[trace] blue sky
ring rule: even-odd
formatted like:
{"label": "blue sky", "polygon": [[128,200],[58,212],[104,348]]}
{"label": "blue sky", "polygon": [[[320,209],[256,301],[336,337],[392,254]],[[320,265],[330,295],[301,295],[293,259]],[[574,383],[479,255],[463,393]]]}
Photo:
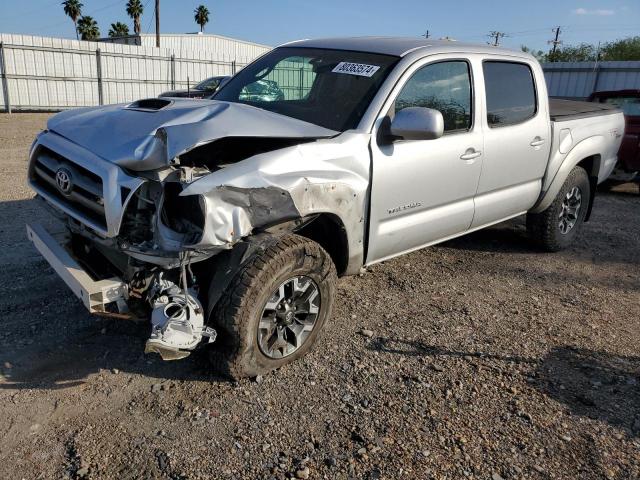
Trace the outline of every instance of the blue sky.
{"label": "blue sky", "polygon": [[[640,34],[640,2],[636,0],[507,0],[437,2],[425,0],[218,0],[161,0],[161,29],[168,34],[197,31],[192,12],[198,4],[205,4],[213,14],[204,31],[272,45],[302,38],[342,35],[391,35],[412,36],[422,34],[428,29],[435,38],[447,36],[463,41],[485,42],[487,33],[496,29],[510,35],[502,40],[504,46],[518,47],[523,44],[546,50],[553,26],[562,25],[561,39],[567,44],[583,42],[597,43]],[[20,33],[71,38],[74,34],[71,21],[65,17],[59,0],[0,0],[0,33]],[[112,22],[121,21],[132,24],[125,12],[126,0],[81,0],[84,5],[83,13],[94,17],[98,21],[102,35],[106,35]],[[142,21],[143,32],[153,33],[153,0],[142,0],[147,4]]]}

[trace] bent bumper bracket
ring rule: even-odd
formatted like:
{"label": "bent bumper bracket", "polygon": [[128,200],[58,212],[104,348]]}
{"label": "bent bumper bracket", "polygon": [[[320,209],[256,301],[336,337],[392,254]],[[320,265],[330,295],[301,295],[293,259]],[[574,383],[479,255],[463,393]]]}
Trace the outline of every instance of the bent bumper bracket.
{"label": "bent bumper bracket", "polygon": [[126,284],[118,278],[99,280],[94,280],[62,246],[39,224],[28,224],[26,228],[28,237],[35,247],[78,298],[82,301],[90,313],[105,313],[105,305],[117,301],[119,305],[124,305],[125,296],[127,289]]}

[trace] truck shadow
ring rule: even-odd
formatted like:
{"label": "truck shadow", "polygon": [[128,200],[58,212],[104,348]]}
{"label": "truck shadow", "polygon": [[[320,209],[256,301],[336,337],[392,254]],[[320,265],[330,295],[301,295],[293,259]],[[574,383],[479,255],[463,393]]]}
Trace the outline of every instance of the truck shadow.
{"label": "truck shadow", "polygon": [[524,221],[524,217],[507,221],[485,229],[479,230],[446,242],[435,248],[445,247],[460,250],[489,252],[512,253],[525,253],[532,254],[541,253],[541,250],[534,245],[528,238],[526,234],[526,227]]}
{"label": "truck shadow", "polygon": [[489,365],[494,361],[524,365],[533,381],[529,384],[541,393],[568,407],[573,414],[603,422],[622,430],[631,437],[640,437],[640,357],[612,355],[606,352],[575,348],[567,346],[553,348],[541,359],[505,354],[491,354],[476,352],[450,350],[416,341],[407,341],[381,337],[370,343],[369,348],[379,352],[396,354],[406,356],[422,356],[438,358],[457,357]]}
{"label": "truck shadow", "polygon": [[5,377],[0,389],[10,390],[25,389],[46,389],[55,390],[75,387],[86,383],[91,375],[138,375],[161,381],[168,380],[215,382],[229,381],[216,371],[208,360],[208,352],[203,350],[196,351],[188,358],[174,362],[165,362],[156,354],[143,354],[144,344],[149,332],[148,323],[100,318],[94,319],[81,310],[76,318],[65,318],[66,321],[83,323],[82,329],[72,328],[61,336],[36,335],[28,344],[14,350],[3,348],[3,353],[0,357],[0,369]]}

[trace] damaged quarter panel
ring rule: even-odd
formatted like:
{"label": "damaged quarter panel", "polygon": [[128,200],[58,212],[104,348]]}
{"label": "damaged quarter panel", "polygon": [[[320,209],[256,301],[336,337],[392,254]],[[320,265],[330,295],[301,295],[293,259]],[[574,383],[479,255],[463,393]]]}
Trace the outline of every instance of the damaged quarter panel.
{"label": "damaged quarter panel", "polygon": [[193,248],[230,247],[239,240],[249,235],[256,229],[319,213],[331,213],[340,218],[347,232],[349,251],[348,273],[356,273],[363,262],[363,246],[365,227],[366,203],[369,182],[370,160],[368,147],[370,136],[362,133],[346,132],[336,138],[307,143],[257,155],[236,164],[228,166],[193,182],[182,191],[181,196],[202,195],[206,208],[204,232],[199,244],[188,246]]}

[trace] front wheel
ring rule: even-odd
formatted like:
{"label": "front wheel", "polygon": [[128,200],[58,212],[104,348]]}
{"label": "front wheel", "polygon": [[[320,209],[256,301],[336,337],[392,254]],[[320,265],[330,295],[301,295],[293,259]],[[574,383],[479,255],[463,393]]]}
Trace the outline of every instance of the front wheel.
{"label": "front wheel", "polygon": [[553,202],[547,209],[540,213],[527,213],[527,230],[530,238],[544,249],[553,252],[562,250],[571,245],[578,233],[584,221],[589,203],[590,195],[590,183],[587,173],[582,167],[576,166],[569,174]]}
{"label": "front wheel", "polygon": [[330,315],[335,294],[336,272],[335,267],[328,253],[317,243],[298,235],[287,235],[278,239],[261,253],[253,257],[236,275],[214,310],[212,321],[219,334],[218,341],[220,345],[211,355],[213,363],[221,372],[233,378],[251,377],[266,373],[293,361],[306,354],[318,340],[320,332]]}

